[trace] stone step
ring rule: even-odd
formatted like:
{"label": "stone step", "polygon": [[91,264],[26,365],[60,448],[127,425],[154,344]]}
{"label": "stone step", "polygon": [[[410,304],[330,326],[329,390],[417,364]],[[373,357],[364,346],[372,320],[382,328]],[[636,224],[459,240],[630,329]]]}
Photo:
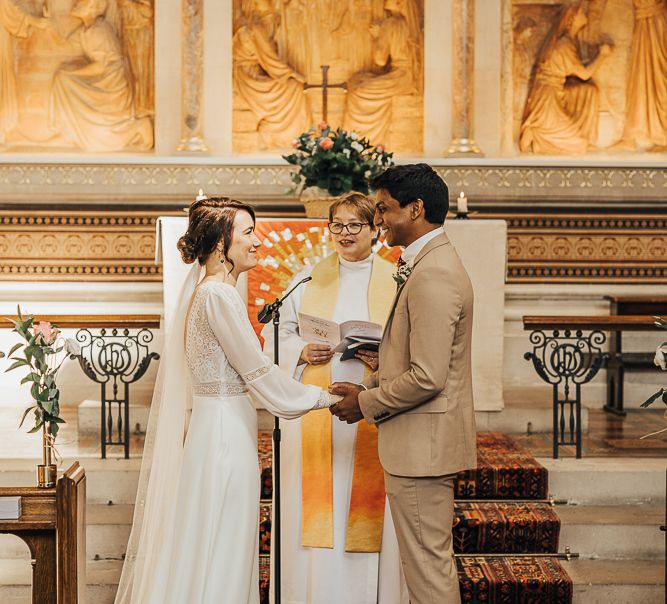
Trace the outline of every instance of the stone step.
{"label": "stone step", "polygon": [[[662,604],[664,600],[664,566],[662,561],[627,561],[587,560],[577,559],[561,563],[574,582],[574,593],[573,604]],[[30,604],[30,587],[31,571],[29,561],[0,559],[0,601],[4,604]],[[90,561],[87,566],[88,601],[97,604],[112,604],[123,562],[114,560]]]}
{"label": "stone step", "polygon": [[665,573],[664,561],[658,560],[629,561],[625,560],[592,560],[576,559],[569,561],[563,561],[562,565],[573,580],[574,585],[573,604],[663,604],[665,595],[664,577]]}
{"label": "stone step", "polygon": [[[60,470],[68,468],[74,461],[78,461],[86,471],[87,485],[87,503],[105,503],[109,502],[134,504],[141,461],[139,457],[128,459],[111,457],[103,460],[96,456],[80,456],[76,459],[65,458],[60,465]],[[39,462],[37,459],[16,458],[12,459],[0,459],[0,486],[32,486],[36,484],[36,467]]]}
{"label": "stone step", "polygon": [[[5,604],[31,604],[31,568],[29,560],[12,560],[0,559],[0,603]],[[113,604],[123,562],[114,560],[88,561],[86,572],[87,586],[87,601],[96,604]]]}
{"label": "stone step", "polygon": [[[644,504],[643,505],[613,506],[569,505],[555,506],[553,510],[561,520],[559,550],[564,551],[566,546],[586,559],[660,559],[664,557],[664,535],[658,527],[665,522],[663,505],[657,504]],[[113,505],[89,504],[87,508],[87,555],[89,559],[120,559],[124,553],[129,536],[133,514],[133,506],[128,504]],[[29,556],[27,546],[15,536],[0,534],[0,559],[14,558],[28,560]],[[481,503],[486,506],[494,504]]]}
{"label": "stone step", "polygon": [[638,560],[665,559],[665,534],[658,529],[665,522],[665,509],[663,504],[641,504],[635,505],[604,506],[600,505],[573,505],[557,506],[553,509],[561,519],[559,551],[564,551],[565,547],[569,547],[570,551],[578,553],[582,559],[635,559],[629,564],[639,564]]}
{"label": "stone step", "polygon": [[[77,420],[78,432],[85,435],[92,434],[100,435],[101,431],[101,400],[87,399],[80,403],[77,408]],[[150,406],[135,404],[130,404],[129,408],[130,426],[131,431],[140,430],[138,431],[145,432],[147,425]],[[115,414],[118,412],[118,406],[113,404],[114,422],[116,418]]]}
{"label": "stone step", "polygon": [[549,492],[552,497],[572,503],[599,505],[620,505],[644,503],[665,504],[665,472],[667,465],[665,459],[649,458],[606,458],[599,457],[582,459],[568,458],[556,459],[539,457],[537,461],[549,471]]}
{"label": "stone step", "polygon": [[[539,397],[510,397],[505,394],[505,408],[501,411],[479,411],[475,413],[477,431],[487,431],[502,432],[510,434],[518,434],[546,432],[551,434],[553,427],[553,410],[551,398]],[[589,419],[588,408],[582,405],[581,414],[581,426],[584,433],[588,431]]]}

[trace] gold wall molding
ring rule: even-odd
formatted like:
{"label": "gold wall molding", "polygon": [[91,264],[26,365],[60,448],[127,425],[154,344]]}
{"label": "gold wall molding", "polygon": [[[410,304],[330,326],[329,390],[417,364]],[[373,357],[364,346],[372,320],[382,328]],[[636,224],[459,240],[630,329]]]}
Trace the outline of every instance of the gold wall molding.
{"label": "gold wall molding", "polygon": [[[667,215],[660,211],[630,214],[610,210],[603,215],[589,213],[559,214],[553,210],[527,214],[519,210],[506,209],[501,211],[480,211],[472,215],[476,219],[505,219],[508,224],[508,277],[510,283],[664,283],[667,279]],[[182,215],[180,209],[129,208],[100,212],[97,208],[53,211],[28,209],[0,210],[0,281],[29,280],[58,281],[161,281],[161,269],[154,264],[156,218],[163,214]],[[259,215],[270,215],[259,203]],[[281,214],[299,215],[286,211]]]}
{"label": "gold wall molding", "polygon": [[[119,201],[137,203],[188,202],[198,189],[250,199],[287,201],[286,191],[291,187],[289,166],[280,162],[262,164],[226,163],[176,163],[166,159],[149,163],[142,159],[134,163],[8,163],[0,164],[0,205],[16,202],[45,203],[58,202]],[[425,158],[446,180],[454,197],[457,191],[464,190],[471,203],[504,200],[519,200],[528,207],[534,201],[572,200],[586,204],[613,201],[654,201],[667,202],[667,169],[656,162],[655,166],[621,165],[536,165],[520,162],[499,164],[489,160],[471,166]]]}

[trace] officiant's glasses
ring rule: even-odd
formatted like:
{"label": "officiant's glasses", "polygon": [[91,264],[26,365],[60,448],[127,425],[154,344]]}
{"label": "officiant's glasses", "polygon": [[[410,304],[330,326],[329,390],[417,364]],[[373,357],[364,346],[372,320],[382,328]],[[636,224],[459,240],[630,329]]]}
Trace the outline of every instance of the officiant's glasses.
{"label": "officiant's glasses", "polygon": [[360,233],[365,226],[370,226],[365,223],[353,222],[354,223],[345,224],[337,222],[329,222],[328,227],[329,231],[333,234],[341,234],[345,229],[349,235],[356,235]]}

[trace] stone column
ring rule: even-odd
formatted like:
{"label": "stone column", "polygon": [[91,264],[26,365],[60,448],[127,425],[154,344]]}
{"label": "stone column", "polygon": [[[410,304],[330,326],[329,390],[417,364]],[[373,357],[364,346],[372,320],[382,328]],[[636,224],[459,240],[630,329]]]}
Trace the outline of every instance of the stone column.
{"label": "stone column", "polygon": [[208,150],[203,138],[202,117],[203,79],[203,53],[204,29],[203,0],[182,0],[182,18],[183,22],[182,37],[182,63],[181,68],[182,88],[181,111],[181,139],[176,151],[202,153]]}
{"label": "stone column", "polygon": [[475,6],[475,0],[453,0],[452,17],[453,26],[452,119],[452,139],[446,155],[465,156],[478,156],[482,155],[473,138],[474,79],[474,70],[475,20],[474,16]]}

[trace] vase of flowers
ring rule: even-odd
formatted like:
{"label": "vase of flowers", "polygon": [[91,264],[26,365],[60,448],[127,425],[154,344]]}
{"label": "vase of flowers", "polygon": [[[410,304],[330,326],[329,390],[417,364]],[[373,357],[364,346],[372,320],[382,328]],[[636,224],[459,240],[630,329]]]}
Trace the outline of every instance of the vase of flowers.
{"label": "vase of flowers", "polygon": [[382,145],[372,145],[368,140],[354,132],[348,132],[340,128],[334,130],[325,122],[321,122],[317,128],[312,128],[298,136],[292,143],[296,152],[282,157],[289,163],[299,167],[291,175],[294,186],[291,192],[299,192],[301,200],[309,217],[327,217],[329,205],[335,197],[351,191],[369,194],[369,180],[393,164],[392,153],[387,152]]}
{"label": "vase of flowers", "polygon": [[[654,358],[654,362],[656,366],[660,367],[663,371],[667,370],[667,342],[664,342],[657,347]],[[666,405],[667,405],[667,388],[661,388],[648,398],[641,406],[643,408],[650,406],[656,401],[660,401]],[[667,321],[661,317],[655,317],[655,325],[662,329],[667,330]],[[642,437],[644,438],[667,432],[667,427]],[[664,415],[667,420],[667,410]]]}
{"label": "vase of flowers", "polygon": [[54,445],[60,424],[65,423],[60,414],[59,400],[60,392],[56,382],[58,372],[67,356],[73,358],[80,353],[78,344],[75,340],[63,338],[57,325],[44,321],[35,321],[32,315],[23,316],[19,306],[18,311],[18,320],[9,319],[14,325],[14,330],[24,341],[14,345],[7,354],[0,352],[0,358],[7,357],[13,362],[5,371],[11,371],[24,367],[28,374],[21,380],[21,384],[30,384],[30,391],[33,402],[24,412],[19,427],[22,426],[31,411],[34,415],[34,426],[28,431],[33,434],[41,430],[42,438],[42,463],[37,467],[38,486],[45,488],[55,486],[57,470],[54,460]]}

